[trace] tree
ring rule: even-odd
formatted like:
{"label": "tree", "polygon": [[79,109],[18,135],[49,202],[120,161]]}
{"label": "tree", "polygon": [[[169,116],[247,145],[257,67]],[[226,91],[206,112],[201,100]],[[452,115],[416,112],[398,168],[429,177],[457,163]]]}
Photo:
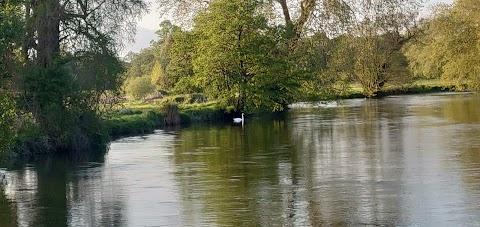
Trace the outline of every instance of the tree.
{"label": "tree", "polygon": [[130,60],[127,65],[128,65],[125,74],[127,78],[131,78],[138,77],[149,74],[151,73],[155,66],[155,50],[153,50],[153,47],[148,47],[143,49],[138,53],[129,53],[128,57]]}
{"label": "tree", "polygon": [[[264,1],[257,1],[258,5],[258,10],[268,14],[275,22],[283,25],[283,27],[288,28],[292,33],[291,38],[298,39],[303,33],[305,27],[312,16],[317,4],[315,0],[297,0],[293,1],[281,0],[268,0]],[[216,1],[214,0],[157,0],[160,3],[162,14],[172,14],[177,21],[175,22],[184,23],[188,26],[189,21],[193,21],[197,14],[208,7]],[[275,9],[278,5],[281,9],[281,13],[276,10]],[[278,18],[283,17],[283,23],[279,22]]]}
{"label": "tree", "polygon": [[144,76],[132,78],[126,82],[126,90],[127,94],[138,100],[141,99],[145,98],[146,96],[154,91],[154,87],[151,83],[151,79],[149,75],[144,75]]}
{"label": "tree", "polygon": [[458,0],[451,6],[444,5],[437,10],[433,18],[426,22],[425,29],[425,35],[407,49],[407,56],[414,64],[414,70],[419,74],[429,77],[440,77],[444,79],[455,83],[458,89],[480,89],[480,66],[477,61],[480,57],[480,26],[480,2],[473,0]]}
{"label": "tree", "polygon": [[16,94],[19,98],[23,111],[32,114],[35,124],[43,133],[44,147],[50,150],[66,149],[71,150],[81,150],[90,148],[99,143],[98,138],[105,134],[99,121],[98,110],[110,99],[100,99],[108,94],[114,94],[120,85],[120,77],[121,65],[116,55],[116,51],[121,45],[122,38],[127,38],[134,30],[135,21],[146,8],[146,4],[141,0],[132,1],[128,0],[111,1],[95,0],[44,0],[42,1],[23,1],[24,26],[26,30],[21,40],[23,61],[25,62],[25,72],[18,81]]}
{"label": "tree", "polygon": [[237,0],[233,1],[219,0],[211,3],[208,8],[195,18],[195,26],[193,31],[197,39],[196,51],[192,60],[196,84],[203,89],[206,94],[218,100],[225,105],[239,111],[252,111],[258,108],[274,110],[281,110],[293,100],[295,90],[298,86],[298,80],[288,74],[289,69],[285,59],[276,54],[280,51],[277,47],[278,41],[276,37],[278,30],[269,28],[265,17],[261,14],[257,14],[259,5],[259,1],[247,0]]}
{"label": "tree", "polygon": [[167,68],[171,61],[171,49],[174,42],[173,36],[177,33],[182,32],[180,28],[174,25],[168,20],[164,21],[160,24],[160,29],[156,32],[159,38],[159,40],[155,42],[151,45],[154,50],[155,57],[153,70],[151,71],[152,82],[157,85],[162,89],[167,90],[171,90],[174,86],[177,81],[179,77],[173,76],[168,72],[167,73]]}
{"label": "tree", "polygon": [[194,80],[193,58],[196,50],[196,38],[194,33],[190,31],[177,31],[171,35],[172,40],[172,44],[168,50],[168,54],[169,62],[165,69],[165,82],[164,82],[166,86],[172,86],[174,93],[196,93],[201,92],[201,89],[196,86]]}
{"label": "tree", "polygon": [[406,44],[402,50],[408,60],[410,69],[411,69],[413,74],[416,79],[440,79],[442,72],[442,66],[445,62],[444,57],[446,48],[438,46],[435,49],[431,42],[435,39],[431,27],[432,19],[426,19],[421,22],[419,29],[421,32],[417,38]]}
{"label": "tree", "polygon": [[17,118],[17,112],[18,112],[12,92],[11,77],[17,74],[20,63],[19,55],[17,51],[19,47],[17,40],[21,39],[24,29],[21,11],[21,1],[7,0],[0,3],[0,154],[11,147],[17,134],[17,130],[14,123]]}
{"label": "tree", "polygon": [[[345,48],[352,48],[354,63],[350,73],[354,81],[359,83],[363,88],[365,95],[369,97],[374,96],[388,84],[401,84],[407,82],[411,77],[407,67],[408,65],[405,58],[400,50],[406,42],[416,36],[417,32],[416,27],[418,11],[420,6],[419,1],[415,0],[371,1],[369,0],[363,0],[350,3],[350,12],[345,27],[349,35],[349,43],[342,46]],[[350,56],[339,56],[348,58]]]}

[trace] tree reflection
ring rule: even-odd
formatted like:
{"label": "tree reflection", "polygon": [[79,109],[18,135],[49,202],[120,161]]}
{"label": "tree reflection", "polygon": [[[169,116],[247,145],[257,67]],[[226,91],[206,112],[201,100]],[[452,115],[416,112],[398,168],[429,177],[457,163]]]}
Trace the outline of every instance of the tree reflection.
{"label": "tree reflection", "polygon": [[35,205],[40,209],[36,209],[35,216],[35,221],[32,223],[45,223],[45,225],[66,226],[67,224],[67,207],[66,184],[66,165],[65,160],[49,158],[49,159],[43,161],[36,165],[37,181],[38,182],[36,190],[37,191],[36,198],[37,203]]}
{"label": "tree reflection", "polygon": [[417,106],[413,108],[416,114],[420,116],[432,117],[440,120],[434,125],[444,138],[449,138],[440,141],[442,146],[449,150],[459,152],[454,156],[446,157],[446,166],[452,166],[452,162],[458,161],[461,166],[458,167],[462,174],[464,182],[468,188],[476,194],[480,194],[480,190],[477,185],[480,184],[480,177],[477,172],[480,168],[480,145],[478,139],[480,135],[479,125],[480,121],[480,95],[466,93],[468,94],[462,94],[443,96],[438,96],[434,99],[436,103],[429,105]]}
{"label": "tree reflection", "polygon": [[[88,162],[68,157],[46,157],[38,160],[26,167],[16,170],[9,170],[5,172],[5,180],[0,189],[0,226],[120,226],[125,220],[124,216],[125,202],[120,196],[115,195],[123,190],[113,181],[106,181],[103,170],[103,165],[97,162],[94,166]],[[111,190],[97,190],[99,188]],[[90,161],[97,161],[97,158]]]}
{"label": "tree reflection", "polygon": [[[251,226],[266,225],[283,225],[286,221],[277,219],[281,214],[283,194],[279,193],[280,187],[289,181],[279,174],[282,163],[291,163],[292,155],[295,151],[291,145],[288,130],[283,120],[263,121],[251,120],[243,127],[212,127],[194,128],[182,131],[179,136],[179,140],[183,142],[177,146],[173,157],[177,167],[176,175],[180,185],[183,201],[188,201],[185,205],[185,211],[186,219],[192,224],[212,218],[220,225],[247,225]],[[204,217],[193,217],[196,212],[191,209],[200,209]]]}
{"label": "tree reflection", "polygon": [[426,116],[433,117],[450,121],[450,123],[471,124],[475,124],[480,122],[480,112],[478,111],[480,106],[480,96],[473,94],[457,94],[455,95],[444,95],[432,96],[427,96],[423,99],[419,100],[415,102],[423,102],[423,105],[417,105],[413,106],[413,110],[417,116]]}
{"label": "tree reflection", "polygon": [[366,100],[356,105],[343,108],[330,109],[313,109],[310,114],[297,114],[292,123],[292,131],[296,141],[300,141],[298,150],[308,151],[299,153],[298,160],[304,160],[305,164],[298,170],[302,176],[306,176],[306,182],[308,195],[309,213],[314,226],[324,225],[373,224],[394,225],[398,221],[396,215],[399,205],[399,201],[396,195],[401,190],[402,166],[394,163],[403,161],[403,143],[400,138],[402,133],[403,127],[401,106],[394,102],[374,100]]}
{"label": "tree reflection", "polygon": [[16,213],[14,212],[16,209],[13,203],[7,199],[5,195],[3,181],[2,176],[3,176],[0,172],[0,222],[1,226],[7,227],[11,227],[18,226],[17,220]]}
{"label": "tree reflection", "polygon": [[[182,131],[173,158],[177,168],[176,173],[184,203],[184,214],[189,223],[208,222],[213,220],[220,225],[251,225],[284,226],[296,225],[311,226],[379,223],[386,225],[397,225],[400,203],[397,195],[400,194],[403,165],[395,162],[402,163],[404,150],[401,137],[403,132],[402,111],[398,111],[399,106],[395,102],[378,105],[377,101],[370,101],[354,108],[292,110],[289,117],[272,121],[266,120],[250,120],[246,122],[245,128],[228,126],[195,128]],[[200,212],[203,216],[194,216]]]}

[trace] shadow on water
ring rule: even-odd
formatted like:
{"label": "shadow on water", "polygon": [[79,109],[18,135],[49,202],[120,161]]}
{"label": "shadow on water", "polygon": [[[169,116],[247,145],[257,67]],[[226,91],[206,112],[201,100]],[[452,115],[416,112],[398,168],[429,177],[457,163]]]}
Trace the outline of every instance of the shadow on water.
{"label": "shadow on water", "polygon": [[[454,96],[436,97],[430,96],[393,97],[379,100],[348,100],[345,105],[334,108],[294,108],[285,116],[271,120],[257,119],[248,119],[244,127],[219,126],[188,128],[179,132],[172,159],[175,164],[175,178],[178,182],[181,198],[184,203],[183,217],[186,224],[206,223],[222,225],[282,226],[289,225],[315,226],[330,225],[336,226],[357,225],[391,226],[402,225],[424,225],[453,223],[469,225],[479,222],[475,219],[464,220],[479,214],[474,201],[464,201],[469,196],[479,197],[480,191],[462,192],[464,186],[454,183],[459,180],[467,183],[465,189],[478,187],[480,182],[473,179],[480,171],[480,166],[476,164],[476,151],[451,152],[445,144],[455,140],[448,139],[458,124],[469,124],[458,128],[462,131],[473,126],[479,132],[477,110],[470,108],[479,100],[477,96],[462,97]],[[462,140],[472,140],[463,146],[472,149],[479,140],[473,132],[470,136],[461,136]],[[462,173],[463,178],[459,179],[457,173]],[[454,154],[460,157],[449,157]]]}
{"label": "shadow on water", "polygon": [[186,128],[169,128],[141,137],[126,138],[113,142],[107,156],[80,158],[38,158],[19,168],[0,170],[5,177],[0,187],[0,214],[1,226],[181,226],[480,226],[480,119],[478,110],[480,96],[470,94],[441,96],[432,95],[398,96],[382,99],[366,100],[362,99],[346,100],[342,105],[317,108],[293,108],[285,113],[271,117],[249,116],[244,125],[231,123],[194,125]]}
{"label": "shadow on water", "polygon": [[[384,114],[385,109],[399,107],[386,105],[379,106],[375,100],[359,106],[354,111],[341,109],[293,109],[287,115],[270,120],[259,119],[248,119],[244,127],[239,126],[235,127],[225,126],[190,128],[183,130],[179,133],[178,140],[183,141],[175,146],[175,153],[172,157],[176,167],[176,178],[179,182],[182,200],[189,201],[185,213],[188,225],[211,219],[218,225],[281,226],[297,224],[311,226],[319,226],[326,223],[335,225],[356,224],[372,224],[393,225],[397,223],[399,202],[395,196],[401,189],[402,168],[397,165],[388,165],[389,159],[402,160],[402,141],[397,139],[402,132],[401,112],[396,111]],[[389,140],[388,146],[380,141]],[[202,212],[202,218],[194,216]]]}
{"label": "shadow on water", "polygon": [[[183,141],[175,147],[175,153],[172,157],[176,167],[175,174],[180,186],[180,194],[183,201],[190,201],[184,212],[187,225],[192,225],[204,221],[209,224],[213,218],[218,225],[229,225],[236,226],[240,225],[255,226],[261,225],[276,214],[275,210],[281,208],[282,195],[275,193],[275,187],[283,180],[279,178],[278,167],[279,163],[290,163],[294,151],[289,143],[290,139],[285,121],[279,119],[266,121],[262,118],[248,119],[244,127],[237,125],[233,127],[229,125],[183,129],[178,136],[178,141]],[[199,213],[203,213],[202,217],[195,217]]]}
{"label": "shadow on water", "polygon": [[[120,226],[124,221],[123,214],[124,206],[123,201],[117,198],[111,199],[112,193],[114,196],[115,190],[122,191],[113,181],[104,181],[100,183],[96,180],[106,177],[102,167],[105,160],[106,148],[99,151],[85,152],[81,154],[75,153],[67,153],[59,155],[37,155],[22,159],[17,159],[7,164],[5,169],[0,168],[0,226]],[[98,193],[91,194],[98,186],[113,189],[106,196]],[[84,174],[83,169],[89,169],[88,174]]]}

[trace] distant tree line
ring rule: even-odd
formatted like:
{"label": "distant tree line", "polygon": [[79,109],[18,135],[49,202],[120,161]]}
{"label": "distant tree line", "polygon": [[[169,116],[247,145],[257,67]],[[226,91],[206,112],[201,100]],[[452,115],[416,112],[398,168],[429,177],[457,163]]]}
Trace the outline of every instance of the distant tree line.
{"label": "distant tree line", "polygon": [[419,13],[421,1],[410,0],[377,1],[363,0],[359,1],[347,0],[300,0],[296,1],[278,0],[263,1],[257,0],[229,0],[195,1],[159,0],[165,12],[174,15],[174,22],[165,21],[160,24],[159,39],[149,47],[134,55],[127,71],[127,92],[138,98],[158,89],[166,90],[176,94],[198,92],[204,93],[210,98],[219,102],[229,109],[249,112],[258,109],[265,109],[275,111],[282,110],[290,103],[300,100],[314,100],[334,98],[347,92],[351,84],[359,84],[363,89],[365,96],[372,97],[389,85],[401,85],[409,82],[413,79],[406,56],[401,49],[419,35]]}

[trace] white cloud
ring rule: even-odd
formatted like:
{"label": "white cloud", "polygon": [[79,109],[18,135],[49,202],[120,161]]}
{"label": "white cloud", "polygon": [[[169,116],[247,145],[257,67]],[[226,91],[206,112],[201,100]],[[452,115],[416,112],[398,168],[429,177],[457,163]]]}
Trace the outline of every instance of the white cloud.
{"label": "white cloud", "polygon": [[152,30],[157,31],[160,23],[163,19],[160,18],[160,13],[158,9],[159,7],[158,2],[155,0],[148,0],[146,1],[150,3],[150,6],[149,13],[143,16],[141,20],[138,24],[138,26]]}

